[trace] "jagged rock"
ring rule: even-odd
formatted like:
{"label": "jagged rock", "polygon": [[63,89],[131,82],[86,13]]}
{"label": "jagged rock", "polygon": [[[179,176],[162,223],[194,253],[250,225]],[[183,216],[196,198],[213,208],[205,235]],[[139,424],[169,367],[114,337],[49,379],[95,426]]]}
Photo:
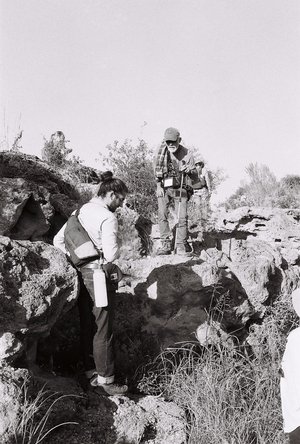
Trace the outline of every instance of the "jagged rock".
{"label": "jagged rock", "polygon": [[231,238],[244,238],[254,236],[266,242],[279,251],[288,264],[300,264],[300,253],[299,249],[300,241],[300,209],[256,208],[242,207],[235,210],[221,214],[216,224],[215,231],[218,232],[218,237],[222,239],[222,234],[227,234]]}
{"label": "jagged rock", "polygon": [[14,369],[10,367],[1,368],[0,377],[0,430],[1,444],[9,444],[12,442],[12,438],[17,435],[17,429],[20,422],[20,414],[21,416],[23,402],[21,394],[21,388],[25,380],[28,376],[28,372],[24,369]]}
{"label": "jagged rock", "polygon": [[36,157],[20,153],[9,152],[0,152],[0,233],[13,239],[28,240],[50,240],[63,224],[71,213],[78,205],[80,194],[72,184],[67,182],[61,175],[47,164]]}
{"label": "jagged rock", "polygon": [[146,444],[184,444],[186,440],[185,422],[184,413],[175,403],[165,401],[164,399],[151,396],[145,396],[136,402],[130,399],[113,397],[111,398],[116,404],[118,408],[114,415],[114,426],[117,435],[116,444],[127,443],[137,444],[141,441]]}
{"label": "jagged rock", "polygon": [[33,182],[42,186],[52,193],[54,192],[66,195],[71,199],[78,200],[79,194],[75,187],[63,178],[57,170],[51,167],[48,163],[41,160],[38,157],[18,152],[2,151],[0,154],[0,177],[5,178],[21,178],[30,182]]}
{"label": "jagged rock", "polygon": [[230,348],[234,346],[234,342],[231,336],[223,331],[219,322],[212,321],[209,323],[206,321],[198,327],[196,331],[196,337],[200,344],[204,346],[212,345],[216,345],[220,344],[224,346],[230,347]]}
{"label": "jagged rock", "polygon": [[[0,235],[0,334],[20,334],[26,340],[30,337],[48,333],[55,322],[64,310],[70,308],[76,299],[78,291],[78,283],[76,271],[68,262],[63,254],[44,242],[14,241]],[[3,349],[0,350],[0,359],[6,359],[9,348],[6,341],[2,341]],[[11,346],[11,353],[18,352],[19,347]],[[14,343],[12,337],[10,342]]]}
{"label": "jagged rock", "polygon": [[220,249],[225,252],[232,261],[233,265],[231,268],[241,280],[253,304],[260,308],[270,298],[271,303],[280,293],[289,294],[292,289],[297,287],[300,279],[300,209],[256,208],[243,207],[221,214],[216,224],[215,233]]}
{"label": "jagged rock", "polygon": [[[273,300],[280,293],[283,271],[281,268],[282,258],[278,251],[264,241],[254,238],[249,238],[246,240],[233,240],[231,247],[231,263],[230,268],[240,280],[248,296],[250,303],[260,311],[262,303],[263,305],[271,296]],[[269,292],[272,284],[272,292]]]}
{"label": "jagged rock", "polygon": [[0,367],[2,367],[6,364],[10,364],[17,357],[22,353],[24,349],[24,345],[15,335],[10,332],[4,332],[0,337]]}
{"label": "jagged rock", "polygon": [[43,186],[39,186],[32,182],[19,178],[5,178],[0,180],[0,234],[9,237],[13,239],[36,240],[42,239],[45,234],[49,231],[51,221],[54,215],[55,211],[54,207],[50,204],[50,193]]}

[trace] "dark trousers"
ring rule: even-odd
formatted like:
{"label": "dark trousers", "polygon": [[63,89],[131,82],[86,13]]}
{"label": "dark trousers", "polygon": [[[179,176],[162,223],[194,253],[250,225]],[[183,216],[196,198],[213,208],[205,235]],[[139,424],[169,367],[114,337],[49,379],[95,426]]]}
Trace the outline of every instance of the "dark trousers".
{"label": "dark trousers", "polygon": [[289,440],[290,444],[300,444],[300,427],[298,427],[292,432],[288,434],[289,438]]}
{"label": "dark trousers", "polygon": [[93,280],[93,269],[81,269],[79,275],[81,289],[78,299],[78,305],[80,320],[80,334],[82,353],[85,370],[95,369],[100,376],[109,377],[114,375],[113,329],[112,327],[113,321],[114,308],[113,306],[115,290],[107,284],[108,302],[108,306],[103,308],[95,307],[95,302]]}

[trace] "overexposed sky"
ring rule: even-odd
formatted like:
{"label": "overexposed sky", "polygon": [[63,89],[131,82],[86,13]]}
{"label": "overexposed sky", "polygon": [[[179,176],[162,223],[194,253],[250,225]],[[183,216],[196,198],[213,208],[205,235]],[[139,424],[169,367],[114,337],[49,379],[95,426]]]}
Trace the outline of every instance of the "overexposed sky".
{"label": "overexposed sky", "polygon": [[40,155],[44,136],[48,137],[58,129],[64,132],[75,154],[81,157],[87,165],[96,166],[95,159],[105,146],[115,140],[144,138],[154,149],[160,142],[167,126],[179,127],[184,143],[199,148],[211,167],[222,167],[229,177],[219,190],[219,200],[234,192],[245,174],[245,167],[251,162],[266,163],[279,179],[286,174],[300,174],[300,0],[0,0],[1,10],[0,46],[1,54],[1,110],[0,131],[1,141],[5,135],[12,140],[19,126],[24,130],[22,143],[24,152]]}

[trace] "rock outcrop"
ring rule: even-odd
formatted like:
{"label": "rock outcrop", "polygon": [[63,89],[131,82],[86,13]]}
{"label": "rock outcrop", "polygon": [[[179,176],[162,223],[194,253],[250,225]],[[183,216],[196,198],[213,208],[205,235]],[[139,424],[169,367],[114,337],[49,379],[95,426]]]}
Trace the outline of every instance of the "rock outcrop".
{"label": "rock outcrop", "polygon": [[48,335],[52,327],[63,312],[71,308],[76,299],[79,288],[76,272],[66,259],[64,255],[51,246],[43,242],[17,241],[11,240],[7,237],[0,236],[0,363],[13,361],[25,347],[27,352],[34,351],[35,342],[39,337]]}
{"label": "rock outcrop", "polygon": [[65,180],[62,175],[47,164],[36,157],[23,154],[6,151],[0,153],[0,234],[14,239],[31,240],[50,240],[78,205],[80,194],[73,185]]}
{"label": "rock outcrop", "polygon": [[114,415],[114,426],[117,437],[115,442],[120,444],[126,442],[137,443],[141,442],[155,444],[184,444],[186,440],[185,420],[184,413],[175,403],[167,402],[163,399],[151,396],[146,396],[136,400],[121,398],[113,398],[117,406],[117,410]]}

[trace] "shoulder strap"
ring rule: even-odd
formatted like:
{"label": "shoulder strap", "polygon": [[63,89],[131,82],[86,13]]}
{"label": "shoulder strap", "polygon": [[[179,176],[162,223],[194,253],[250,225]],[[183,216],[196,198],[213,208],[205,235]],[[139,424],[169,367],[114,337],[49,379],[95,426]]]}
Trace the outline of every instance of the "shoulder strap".
{"label": "shoulder strap", "polygon": [[80,221],[78,217],[80,212],[80,208],[78,208],[75,213],[74,215],[77,219],[79,224],[80,224],[82,228],[86,233],[89,238],[93,244],[98,253],[100,257],[100,259],[103,259],[104,257],[102,249],[99,249],[95,244],[91,238],[89,234],[85,228],[83,226]]}

